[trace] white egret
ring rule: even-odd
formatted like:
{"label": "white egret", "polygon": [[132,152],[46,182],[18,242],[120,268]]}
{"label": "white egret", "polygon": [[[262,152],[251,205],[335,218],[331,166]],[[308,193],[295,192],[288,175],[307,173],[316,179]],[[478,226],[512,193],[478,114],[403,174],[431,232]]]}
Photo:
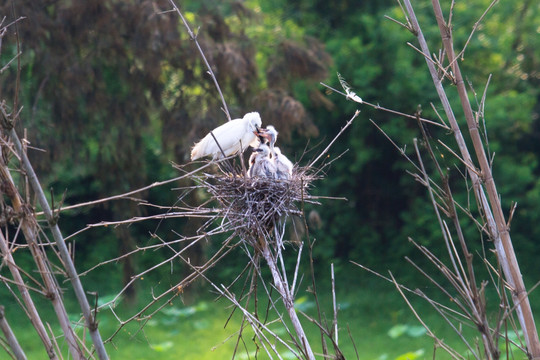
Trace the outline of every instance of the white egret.
{"label": "white egret", "polygon": [[274,146],[277,139],[278,132],[271,124],[264,129],[260,129],[262,130],[261,136],[265,137],[268,141],[270,149],[276,168],[276,179],[282,179],[287,180],[291,178],[293,168],[293,164],[286,156],[282,154],[280,148]]}
{"label": "white egret", "polygon": [[261,144],[258,148],[254,149],[252,154],[249,160],[250,166],[248,172],[249,177],[254,178],[254,177],[265,178],[275,178],[276,174],[276,168],[274,163],[270,157],[270,149],[266,144]]}
{"label": "white egret", "polygon": [[191,152],[191,160],[195,160],[207,156],[212,156],[213,160],[218,159],[238,153],[240,151],[244,151],[250,146],[257,146],[259,142],[256,133],[262,124],[260,116],[258,112],[251,112],[246,114],[241,118],[232,120],[216,128],[209,133],[201,140],[195,144]]}

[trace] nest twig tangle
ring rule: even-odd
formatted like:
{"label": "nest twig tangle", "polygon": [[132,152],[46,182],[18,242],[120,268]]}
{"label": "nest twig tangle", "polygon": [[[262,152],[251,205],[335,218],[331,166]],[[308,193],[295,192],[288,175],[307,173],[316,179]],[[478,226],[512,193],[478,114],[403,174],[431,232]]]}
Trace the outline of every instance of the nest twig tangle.
{"label": "nest twig tangle", "polygon": [[[260,278],[268,296],[272,297],[268,289],[275,288],[284,305],[296,335],[286,327],[299,358],[315,359],[302,326],[294,308],[294,295],[295,279],[290,287],[286,271],[277,264],[283,263],[285,224],[288,218],[294,216],[304,216],[302,211],[304,202],[318,203],[308,192],[314,180],[320,177],[308,167],[295,166],[289,179],[279,179],[260,177],[250,177],[236,168],[232,173],[219,170],[217,174],[205,173],[201,175],[193,175],[193,179],[198,183],[197,187],[205,190],[210,194],[211,200],[217,207],[214,212],[214,217],[205,224],[209,227],[217,223],[221,231],[232,232],[244,249],[247,256],[246,261],[251,269],[252,279]],[[260,257],[264,258],[272,275],[273,286],[267,286],[261,275]],[[214,285],[221,295],[226,297],[245,313],[247,309],[234,299],[228,291],[223,291]],[[244,319],[254,330],[265,323],[259,322],[257,313],[254,319]],[[246,297],[256,299],[256,283],[252,281]],[[268,343],[268,337],[256,331],[257,337],[263,348],[270,349],[263,345]],[[283,316],[278,312],[279,319]],[[287,344],[282,339],[282,345]],[[205,209],[200,210],[208,214]]]}
{"label": "nest twig tangle", "polygon": [[222,222],[229,230],[233,230],[241,241],[253,246],[257,244],[261,238],[272,241],[271,231],[281,222],[292,216],[302,216],[301,207],[302,202],[316,202],[309,194],[308,190],[312,186],[312,182],[319,177],[309,171],[308,167],[296,167],[290,179],[284,180],[257,177],[253,178],[241,175],[233,175],[222,172],[218,174],[204,174],[204,179],[199,177],[200,186],[204,188],[218,204],[218,210],[215,218],[223,218]]}
{"label": "nest twig tangle", "polygon": [[[277,339],[281,344],[299,358],[314,359],[314,355],[294,306],[295,293],[300,279],[298,275],[302,244],[298,242],[299,248],[297,261],[293,271],[285,266],[284,253],[291,242],[286,240],[286,228],[289,218],[296,217],[304,218],[304,204],[319,204],[318,197],[310,194],[314,181],[322,178],[323,171],[329,164],[323,163],[318,169],[314,165],[329,149],[333,141],[308,165],[303,167],[296,164],[287,179],[279,179],[275,177],[251,176],[241,167],[231,164],[230,157],[216,161],[212,160],[194,171],[188,173],[197,190],[208,194],[207,201],[191,210],[195,217],[197,213],[208,219],[198,231],[206,236],[227,233],[229,241],[223,243],[221,247],[240,246],[245,254],[246,269],[249,269],[245,286],[241,294],[233,294],[231,288],[232,284],[227,287],[220,287],[204,276],[218,293],[229,300],[243,314],[256,314],[243,317],[243,322],[248,323],[254,331],[259,344],[269,353],[279,354],[272,344],[267,335],[260,331],[266,327],[269,310],[273,312],[289,336],[289,340]],[[263,320],[259,320],[258,309],[250,309],[250,302],[257,304],[257,282],[263,288],[270,301]],[[292,327],[290,330],[283,320],[284,314],[275,305],[279,302],[283,303]],[[263,276],[262,265],[264,261],[271,274],[271,281]],[[342,134],[344,129],[351,124],[356,114],[333,140]],[[233,284],[243,275],[239,273]],[[215,171],[203,171],[214,168]],[[240,331],[239,339],[243,336]],[[293,273],[292,279],[288,277]],[[246,301],[241,303],[238,299]]]}

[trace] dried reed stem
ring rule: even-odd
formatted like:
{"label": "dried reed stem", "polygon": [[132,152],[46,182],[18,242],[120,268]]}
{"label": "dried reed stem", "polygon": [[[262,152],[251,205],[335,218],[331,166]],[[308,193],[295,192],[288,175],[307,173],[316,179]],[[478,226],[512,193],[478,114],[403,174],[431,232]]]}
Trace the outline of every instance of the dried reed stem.
{"label": "dried reed stem", "polygon": [[[299,340],[300,347],[303,349],[304,355],[308,360],[315,360],[315,357],[297,314],[294,308],[294,300],[289,288],[282,277],[277,267],[277,259],[272,254],[266,241],[262,249],[262,254],[265,259],[270,270],[271,271],[275,287],[279,293]],[[276,250],[280,252],[280,249]],[[287,276],[284,273],[283,276]]]}
{"label": "dried reed stem", "polygon": [[3,260],[7,265],[10,271],[22,298],[25,308],[26,313],[44,345],[49,358],[54,360],[59,359],[57,355],[39,314],[32,299],[29,291],[20,273],[19,269],[16,265],[11,252],[8,246],[8,243],[2,231],[0,231],[0,250],[2,254]]}
{"label": "dried reed stem", "polygon": [[27,360],[26,356],[14,334],[5,316],[5,310],[4,306],[0,305],[0,329],[4,335],[10,347],[13,354],[17,360]]}
{"label": "dried reed stem", "polygon": [[81,282],[59,227],[42,189],[38,179],[26,154],[23,150],[22,145],[15,130],[11,128],[10,137],[14,144],[22,163],[22,164],[32,188],[45,214],[65,268],[70,280],[84,317],[97,353],[99,359],[104,360],[109,359],[99,332],[96,318],[97,314],[93,314]]}
{"label": "dried reed stem", "polygon": [[16,187],[10,174],[6,164],[0,159],[0,179],[3,183],[6,190],[6,194],[11,200],[14,211],[21,216],[20,223],[22,230],[40,274],[44,282],[44,285],[47,290],[47,294],[50,299],[66,339],[70,352],[75,359],[83,359],[84,357],[78,343],[77,338],[71,326],[66,310],[64,306],[59,288],[50,268],[50,264],[45,253],[38,243],[38,225],[35,218],[28,207],[24,204],[23,200]]}
{"label": "dried reed stem", "polygon": [[428,335],[435,341],[437,346],[442,348],[450,354],[451,354],[453,358],[460,359],[467,359],[462,356],[447,345],[433,333],[429,326],[423,321],[421,317],[417,312],[404,293],[402,289],[402,286],[398,284],[393,275],[390,273],[391,282],[395,285],[396,288],[407,304],[417,319],[426,330]]}
{"label": "dried reed stem", "polygon": [[[532,312],[515,253],[512,244],[509,232],[504,216],[491,170],[490,164],[484,150],[483,143],[474,118],[463,78],[454,52],[451,28],[445,23],[439,1],[433,0],[432,3],[446,53],[454,75],[457,88],[477,158],[479,162],[481,171],[481,178],[473,171],[468,171],[475,189],[475,195],[484,212],[490,232],[497,250],[496,254],[503,270],[507,281],[511,287],[512,300],[516,306],[516,310],[527,344],[530,355],[533,359],[540,359],[540,343]],[[425,59],[435,86],[444,108],[463,158],[470,166],[475,167],[469,151],[448,100],[440,79],[432,62]],[[416,36],[424,53],[431,54],[428,47],[411,4],[409,0],[404,0],[407,11],[413,27],[411,30]],[[487,199],[481,184],[485,185],[488,195]]]}
{"label": "dried reed stem", "polygon": [[332,262],[331,267],[331,282],[332,292],[333,314],[333,324],[334,338],[334,342],[337,346],[339,344],[338,339],[338,328],[337,305],[336,301],[335,284],[334,268],[334,264]]}

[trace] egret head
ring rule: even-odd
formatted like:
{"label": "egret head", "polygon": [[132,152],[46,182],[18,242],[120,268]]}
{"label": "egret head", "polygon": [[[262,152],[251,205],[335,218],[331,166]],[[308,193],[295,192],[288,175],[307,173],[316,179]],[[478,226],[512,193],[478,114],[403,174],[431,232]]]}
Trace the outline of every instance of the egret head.
{"label": "egret head", "polygon": [[278,132],[277,131],[272,125],[270,125],[265,128],[267,129],[260,129],[258,135],[263,137],[267,140],[271,147],[274,145],[277,139]]}
{"label": "egret head", "polygon": [[247,120],[249,124],[250,129],[255,132],[259,131],[262,124],[261,118],[259,113],[257,112],[251,112],[244,115],[243,119]]}
{"label": "egret head", "polygon": [[254,149],[255,152],[258,152],[258,155],[262,157],[267,156],[268,156],[270,152],[270,148],[266,145],[265,144],[261,144],[258,148]]}

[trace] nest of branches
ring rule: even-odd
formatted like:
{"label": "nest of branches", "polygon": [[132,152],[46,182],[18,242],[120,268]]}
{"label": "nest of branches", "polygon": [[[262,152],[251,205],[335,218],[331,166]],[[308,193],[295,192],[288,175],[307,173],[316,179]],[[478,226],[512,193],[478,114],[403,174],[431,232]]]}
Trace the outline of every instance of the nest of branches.
{"label": "nest of branches", "polygon": [[317,177],[309,172],[309,168],[295,168],[290,180],[281,180],[266,178],[251,178],[240,175],[233,175],[221,173],[217,175],[206,175],[214,181],[207,181],[202,184],[206,189],[219,204],[220,209],[219,216],[224,218],[241,239],[252,245],[256,245],[261,238],[269,239],[271,231],[279,221],[293,215],[302,216],[301,206],[302,202],[314,202],[308,192],[312,183]]}

